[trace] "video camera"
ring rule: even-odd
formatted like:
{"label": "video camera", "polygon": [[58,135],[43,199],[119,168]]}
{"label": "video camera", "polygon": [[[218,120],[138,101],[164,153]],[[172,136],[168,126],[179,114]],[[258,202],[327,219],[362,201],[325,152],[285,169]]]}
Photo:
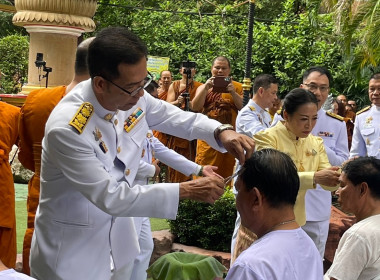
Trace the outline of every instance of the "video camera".
{"label": "video camera", "polygon": [[184,68],[184,69],[183,73],[189,75],[191,75],[191,69],[197,68],[196,67],[196,62],[187,60],[188,61],[184,61],[180,64],[182,64],[182,68]]}
{"label": "video camera", "polygon": [[[48,76],[51,71],[52,73],[52,67],[46,67],[46,61],[43,60],[43,53],[37,53],[36,57],[35,66],[38,67],[39,71],[39,81],[40,81],[44,78],[46,78],[46,89],[48,86]],[[44,75],[42,75],[40,74],[41,68],[43,68],[42,70],[47,73]]]}

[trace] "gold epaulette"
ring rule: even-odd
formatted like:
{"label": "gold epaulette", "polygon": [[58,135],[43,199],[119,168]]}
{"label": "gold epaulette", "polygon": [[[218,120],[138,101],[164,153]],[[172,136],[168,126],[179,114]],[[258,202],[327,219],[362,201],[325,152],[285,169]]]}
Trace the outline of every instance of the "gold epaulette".
{"label": "gold epaulette", "polygon": [[341,121],[344,121],[344,117],[337,115],[331,112],[328,112],[327,110],[326,114],[331,117]]}
{"label": "gold epaulette", "polygon": [[372,106],[368,106],[360,110],[355,114],[358,115],[364,112],[369,110],[371,107]]}
{"label": "gold epaulette", "polygon": [[279,109],[279,111],[278,109],[276,113],[279,115],[281,115],[281,113],[282,109]]}
{"label": "gold epaulette", "polygon": [[82,133],[84,129],[92,115],[94,111],[94,108],[92,104],[88,102],[84,102],[80,107],[76,113],[73,118],[69,123],[69,125],[73,126],[79,133],[80,134]]}
{"label": "gold epaulette", "polygon": [[250,110],[252,111],[256,111],[255,107],[253,106],[249,106]]}

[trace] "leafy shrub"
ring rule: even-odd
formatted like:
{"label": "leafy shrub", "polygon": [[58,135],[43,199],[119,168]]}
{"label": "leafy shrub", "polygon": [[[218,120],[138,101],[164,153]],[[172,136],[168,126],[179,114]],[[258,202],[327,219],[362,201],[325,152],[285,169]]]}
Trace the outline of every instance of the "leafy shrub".
{"label": "leafy shrub", "polygon": [[177,219],[169,221],[171,232],[176,235],[176,242],[178,242],[186,245],[195,246],[210,250],[230,252],[231,239],[234,228],[236,217],[235,199],[231,190],[227,190],[221,198],[212,205],[205,203],[188,200],[180,201],[177,217]]}
{"label": "leafy shrub", "polygon": [[29,45],[28,40],[26,36],[18,35],[10,35],[0,39],[0,71],[5,74],[1,79],[0,84],[4,92],[9,94],[14,93],[18,93],[21,89],[23,82],[27,80],[28,59]]}

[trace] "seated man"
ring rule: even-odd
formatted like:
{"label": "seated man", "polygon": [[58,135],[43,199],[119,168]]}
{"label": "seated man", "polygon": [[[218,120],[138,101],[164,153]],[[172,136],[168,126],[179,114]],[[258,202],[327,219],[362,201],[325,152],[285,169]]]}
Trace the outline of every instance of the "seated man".
{"label": "seated man", "polygon": [[355,214],[358,222],[355,224],[344,233],[339,243],[332,265],[325,275],[325,280],[341,280],[380,279],[380,160],[373,157],[362,157],[349,162],[342,168],[342,173],[340,177],[341,186],[336,193],[342,210]]}
{"label": "seated man", "polygon": [[322,279],[323,271],[320,255],[313,242],[296,222],[293,210],[299,188],[300,183],[296,167],[290,157],[279,151],[272,149],[264,149],[255,153],[243,166],[240,174],[235,185],[237,189],[236,206],[240,214],[242,224],[257,235],[258,239],[236,259],[227,276],[226,280],[237,279],[287,279],[291,280],[304,279]]}

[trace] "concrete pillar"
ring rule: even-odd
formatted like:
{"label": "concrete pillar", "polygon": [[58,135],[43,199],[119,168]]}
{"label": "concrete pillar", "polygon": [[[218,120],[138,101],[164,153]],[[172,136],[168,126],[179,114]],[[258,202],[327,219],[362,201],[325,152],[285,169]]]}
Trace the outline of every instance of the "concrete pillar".
{"label": "concrete pillar", "polygon": [[43,53],[43,59],[46,63],[46,67],[51,67],[52,71],[49,75],[48,86],[52,87],[69,84],[72,79],[74,72],[74,62],[77,43],[77,38],[84,32],[89,32],[95,30],[95,24],[91,18],[95,14],[97,2],[96,0],[15,0],[15,5],[17,12],[13,18],[13,23],[26,29],[30,35],[29,59],[28,74],[28,83],[22,88],[22,93],[27,93],[33,90],[41,87],[45,87],[46,79],[41,77],[47,73],[41,68],[36,67],[35,63],[37,53]]}

